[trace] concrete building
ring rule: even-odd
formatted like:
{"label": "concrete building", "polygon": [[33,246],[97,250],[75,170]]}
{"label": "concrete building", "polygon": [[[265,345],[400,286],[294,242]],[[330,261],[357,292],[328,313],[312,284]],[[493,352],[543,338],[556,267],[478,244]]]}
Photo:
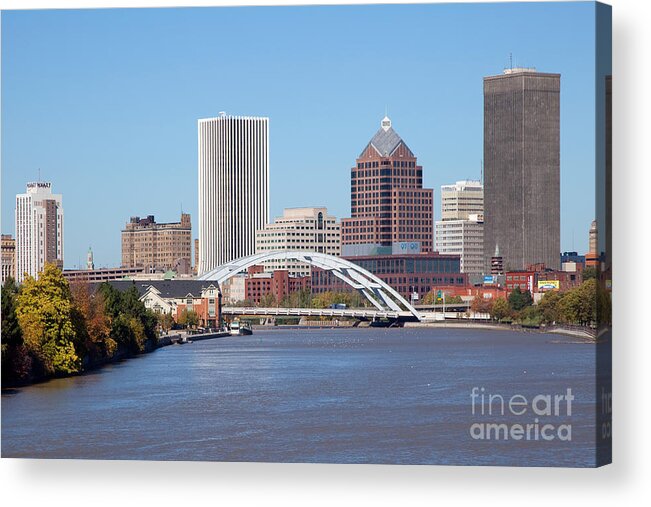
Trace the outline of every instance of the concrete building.
{"label": "concrete building", "polygon": [[110,268],[86,269],[81,269],[63,270],[63,276],[70,282],[87,282],[91,283],[115,280],[131,279],[136,276],[144,274],[144,268],[140,267],[108,267]]}
{"label": "concrete building", "polygon": [[407,250],[413,253],[427,253],[433,250],[434,225],[433,220],[433,189],[423,189],[422,167],[417,164],[417,158],[392,127],[391,120],[385,116],[379,129],[356,160],[356,166],[351,169],[351,218],[342,219],[342,256],[350,256],[400,253]]}
{"label": "concrete building", "polygon": [[223,283],[220,288],[222,293],[222,301],[224,305],[232,305],[243,302],[246,298],[246,284],[247,274],[241,273],[230,278]]}
{"label": "concrete building", "polygon": [[189,214],[182,213],[180,222],[168,223],[157,223],[153,214],[143,218],[133,216],[122,231],[122,267],[135,268],[143,268],[148,272],[171,270],[181,273],[189,273],[191,258],[191,219]]}
{"label": "concrete building", "polygon": [[484,245],[486,270],[490,268],[490,256],[498,244],[506,270],[523,269],[526,265],[541,262],[553,269],[559,269],[560,235],[560,74],[539,73],[535,69],[514,68],[505,70],[503,74],[484,78],[484,189],[485,193],[484,214]]}
{"label": "concrete building", "polygon": [[28,182],[26,193],[17,195],[15,213],[16,247],[16,278],[19,283],[24,280],[25,274],[36,277],[44,267],[46,263],[52,263],[62,268],[64,251],[64,214],[61,195],[52,193],[50,182]]}
{"label": "concrete building", "polygon": [[16,255],[15,256],[16,244],[15,240],[11,235],[1,234],[1,269],[2,277],[1,282],[3,286],[8,277],[11,277],[15,279],[15,275]]}
{"label": "concrete building", "polygon": [[484,210],[484,190],[480,180],[462,180],[450,185],[443,185],[441,188],[441,220],[468,220],[471,215],[483,214]]}
{"label": "concrete building", "polygon": [[255,233],[269,222],[269,118],[228,116],[223,112],[220,117],[198,120],[199,269],[197,273],[202,274],[228,262],[255,253]]}
{"label": "concrete building", "polygon": [[471,274],[480,274],[484,272],[483,234],[484,222],[483,215],[473,214],[466,220],[445,220],[436,222],[436,250],[442,254],[455,254],[460,256],[461,262],[461,272]]}
{"label": "concrete building", "polygon": [[441,187],[441,215],[442,219],[436,222],[436,250],[443,254],[455,254],[461,257],[461,272],[471,274],[480,274],[484,272],[483,231],[484,227],[483,204],[483,188],[480,182],[475,180],[457,181],[454,185],[445,185]]}
{"label": "concrete building", "polygon": [[[336,256],[341,255],[341,242],[340,225],[334,216],[328,215],[327,208],[323,207],[308,207],[304,208],[289,208],[284,210],[282,217],[278,217],[270,224],[256,232],[256,253],[263,253],[276,250],[292,250],[318,252]],[[277,260],[264,263],[265,271],[286,270],[293,276],[310,276],[310,266],[294,260]]]}

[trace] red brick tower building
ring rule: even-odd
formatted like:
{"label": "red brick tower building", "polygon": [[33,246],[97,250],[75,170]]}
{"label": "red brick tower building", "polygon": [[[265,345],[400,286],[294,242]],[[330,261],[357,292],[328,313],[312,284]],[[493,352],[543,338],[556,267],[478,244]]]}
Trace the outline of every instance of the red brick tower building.
{"label": "red brick tower building", "polygon": [[357,159],[357,165],[351,169],[351,218],[341,219],[342,256],[371,255],[385,253],[425,253],[433,251],[433,189],[423,189],[422,176],[422,167],[418,165],[416,157],[392,127],[390,119],[385,116],[379,129]]}

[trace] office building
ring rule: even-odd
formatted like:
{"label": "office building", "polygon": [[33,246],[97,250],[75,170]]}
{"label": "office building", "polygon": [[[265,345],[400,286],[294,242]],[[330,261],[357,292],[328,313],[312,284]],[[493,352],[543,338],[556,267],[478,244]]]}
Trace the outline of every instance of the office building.
{"label": "office building", "polygon": [[483,214],[484,210],[484,190],[480,181],[476,180],[462,180],[450,185],[443,185],[441,188],[441,220],[468,220],[471,215]]}
{"label": "office building", "polygon": [[423,188],[423,169],[417,162],[417,158],[393,128],[389,118],[385,116],[379,129],[356,160],[356,165],[351,170],[351,217],[342,219],[342,256],[360,256],[408,252],[413,253],[425,253],[433,251],[433,190]]}
{"label": "office building", "polygon": [[64,214],[61,194],[52,194],[51,183],[39,181],[27,183],[26,193],[17,195],[15,213],[16,247],[16,278],[19,283],[24,280],[25,274],[35,277],[42,271],[46,263],[51,263],[63,268],[64,242]]}
{"label": "office building", "polygon": [[484,243],[486,269],[490,268],[490,256],[498,244],[506,270],[524,269],[527,264],[542,263],[553,269],[559,269],[560,235],[560,74],[539,73],[534,69],[513,68],[505,70],[503,74],[484,78]]}
{"label": "office building", "polygon": [[441,187],[441,215],[442,219],[436,222],[436,249],[439,253],[460,255],[461,260],[461,272],[471,274],[480,274],[484,272],[483,231],[484,227],[483,204],[483,187],[479,181],[471,180],[457,182],[453,185],[445,185]]}
{"label": "office building", "polygon": [[[327,208],[323,207],[308,207],[306,208],[289,208],[284,210],[282,217],[278,217],[270,224],[256,232],[256,253],[263,253],[278,250],[286,250],[318,252],[336,256],[341,254],[341,244],[340,225],[334,216],[328,215]],[[293,260],[280,259],[264,263],[265,271],[286,270],[293,276],[307,276],[311,273],[309,265]]]}
{"label": "office building", "polygon": [[202,274],[228,262],[255,253],[256,231],[263,228],[269,221],[269,118],[228,116],[223,112],[219,117],[199,120],[198,125],[199,262],[198,273]]}
{"label": "office building", "polygon": [[191,258],[191,219],[189,214],[182,213],[180,222],[168,223],[157,223],[154,216],[150,215],[145,218],[133,216],[122,231],[122,267],[131,268],[143,268],[149,272],[173,270],[181,274],[189,274]]}
{"label": "office building", "polygon": [[6,279],[10,277],[15,279],[15,271],[16,257],[15,253],[16,247],[15,239],[11,235],[1,234],[1,250],[2,276],[1,282],[3,286],[6,280]]}
{"label": "office building", "polygon": [[[435,252],[424,254],[399,254],[360,256],[354,256],[347,259],[372,273],[399,293],[407,300],[411,300],[415,292],[420,298],[432,290],[445,287],[465,287],[468,282],[468,276],[460,271],[460,257],[456,255],[441,255]],[[317,294],[330,291],[338,292],[351,291],[351,287],[328,271],[313,267],[311,278],[311,294]]]}

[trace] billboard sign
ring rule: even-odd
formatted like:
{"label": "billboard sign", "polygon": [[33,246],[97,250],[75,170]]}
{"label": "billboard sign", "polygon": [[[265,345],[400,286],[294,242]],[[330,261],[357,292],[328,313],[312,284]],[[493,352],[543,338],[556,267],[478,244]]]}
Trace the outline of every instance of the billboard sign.
{"label": "billboard sign", "polygon": [[558,280],[539,280],[538,283],[538,291],[555,290],[559,290],[560,288],[560,281]]}

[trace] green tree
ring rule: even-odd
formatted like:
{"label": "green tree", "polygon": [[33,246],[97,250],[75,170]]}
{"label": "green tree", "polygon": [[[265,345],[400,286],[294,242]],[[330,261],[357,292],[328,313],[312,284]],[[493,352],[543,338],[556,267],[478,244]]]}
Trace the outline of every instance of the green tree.
{"label": "green tree", "polygon": [[75,350],[74,344],[77,338],[72,316],[73,312],[69,285],[58,268],[52,264],[47,264],[39,275],[38,280],[30,276],[26,278],[16,299],[17,303],[16,312],[28,351],[37,359],[44,375],[65,375],[79,372],[81,368],[81,361]]}
{"label": "green tree", "polygon": [[167,333],[171,330],[175,322],[171,312],[165,312],[158,314],[159,323],[163,332]]}
{"label": "green tree", "polygon": [[26,379],[29,375],[31,368],[31,357],[24,343],[23,337],[16,313],[16,297],[18,289],[13,278],[8,277],[1,289],[1,329],[2,343],[1,347],[2,379],[2,383],[9,383]]}
{"label": "green tree", "polygon": [[542,322],[549,324],[561,321],[559,308],[560,306],[560,302],[563,298],[563,294],[557,291],[548,291],[539,302],[538,305],[540,311],[541,321]]}
{"label": "green tree", "polygon": [[597,317],[597,280],[593,278],[584,282],[579,286],[567,292],[562,298],[558,305],[559,315],[561,320],[566,323],[575,324],[586,326],[596,321]]}
{"label": "green tree", "polygon": [[541,322],[541,313],[539,308],[535,305],[530,305],[523,308],[518,314],[518,320],[522,326],[536,327],[540,326]]}
{"label": "green tree", "polygon": [[530,306],[533,304],[533,300],[531,294],[528,290],[523,292],[521,290],[519,287],[517,287],[509,294],[508,299],[509,304],[512,310],[519,311],[528,306]]}
{"label": "green tree", "polygon": [[186,307],[181,310],[181,311],[177,320],[178,324],[188,328],[193,328],[197,326],[199,322],[199,317],[195,310],[189,309]]}
{"label": "green tree", "polygon": [[491,317],[497,321],[501,321],[506,318],[511,316],[511,310],[510,306],[508,302],[505,298],[499,297],[501,298],[496,298],[493,302],[491,310]]}
{"label": "green tree", "polygon": [[1,289],[1,324],[2,344],[10,346],[20,346],[23,342],[22,334],[16,314],[16,297],[18,290],[15,281],[12,277],[8,277]]}
{"label": "green tree", "polygon": [[274,294],[272,293],[267,293],[262,296],[261,297],[258,306],[264,308],[269,308],[277,306],[278,303],[276,298]]}
{"label": "green tree", "polygon": [[592,266],[588,266],[583,270],[582,275],[582,279],[584,282],[591,279],[596,279],[598,275],[598,271],[596,267]]}
{"label": "green tree", "polygon": [[139,353],[156,346],[157,340],[156,332],[157,318],[155,314],[146,308],[144,304],[139,298],[138,290],[134,285],[125,291],[121,292],[108,283],[103,283],[98,289],[104,300],[105,311],[110,323],[110,336],[115,340],[119,347],[130,353]]}

